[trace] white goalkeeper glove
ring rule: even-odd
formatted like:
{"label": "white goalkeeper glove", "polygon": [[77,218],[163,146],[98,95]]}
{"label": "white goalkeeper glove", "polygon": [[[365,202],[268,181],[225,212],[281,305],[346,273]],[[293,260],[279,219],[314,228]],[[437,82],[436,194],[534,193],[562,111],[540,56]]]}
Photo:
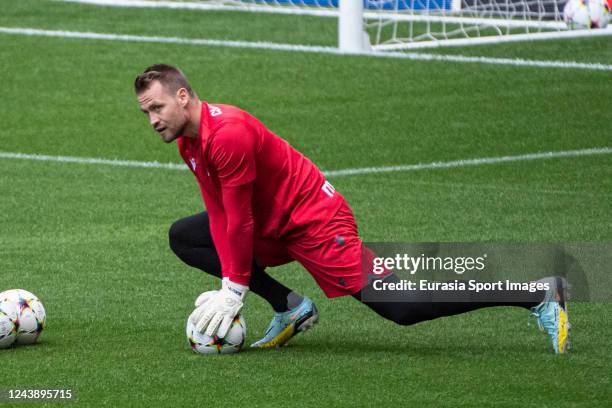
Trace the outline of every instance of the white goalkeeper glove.
{"label": "white goalkeeper glove", "polygon": [[225,277],[222,282],[222,286],[221,290],[204,292],[196,299],[195,304],[196,308],[192,313],[189,318],[199,332],[205,332],[205,334],[212,337],[216,334],[220,338],[225,337],[235,317],[240,311],[243,305],[243,301],[246,295],[249,290],[248,286],[242,285],[232,282]]}

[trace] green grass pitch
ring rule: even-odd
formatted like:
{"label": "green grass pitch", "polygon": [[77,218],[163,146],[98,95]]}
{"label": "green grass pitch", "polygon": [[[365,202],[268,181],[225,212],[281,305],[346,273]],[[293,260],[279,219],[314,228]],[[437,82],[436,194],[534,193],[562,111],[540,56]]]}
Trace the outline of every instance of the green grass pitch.
{"label": "green grass pitch", "polygon": [[[190,351],[184,333],[185,320],[198,293],[218,287],[218,282],[182,264],[167,247],[167,230],[172,221],[203,209],[195,180],[188,172],[0,159],[0,289],[25,288],[39,295],[47,308],[48,325],[38,345],[0,350],[0,388],[74,388],[77,406],[141,407],[200,406],[296,406],[521,407],[607,406],[612,399],[610,377],[611,303],[571,303],[572,348],[567,356],[553,356],[547,337],[536,329],[525,310],[494,308],[404,328],[384,321],[350,298],[327,300],[306,271],[294,264],[272,269],[273,276],[315,299],[321,313],[321,323],[280,350],[242,352],[232,356],[198,356]],[[132,78],[152,63],[165,62],[181,66],[202,98],[232,104],[249,110],[324,169],[394,165],[610,146],[612,85],[610,72],[346,57],[256,50],[0,35],[0,151],[179,163],[176,147],[162,144],[139,109],[132,91]],[[610,154],[460,168],[341,177],[330,180],[352,205],[364,240],[399,242],[463,241],[540,242],[611,242],[612,161]],[[315,31],[290,18],[269,31],[270,16],[195,13],[101,8],[28,0],[1,3],[0,26],[268,41],[332,45],[335,27],[323,22]],[[610,38],[454,49],[448,53],[612,63]],[[258,339],[272,314],[263,300],[250,296],[244,312],[248,327],[247,343]]]}

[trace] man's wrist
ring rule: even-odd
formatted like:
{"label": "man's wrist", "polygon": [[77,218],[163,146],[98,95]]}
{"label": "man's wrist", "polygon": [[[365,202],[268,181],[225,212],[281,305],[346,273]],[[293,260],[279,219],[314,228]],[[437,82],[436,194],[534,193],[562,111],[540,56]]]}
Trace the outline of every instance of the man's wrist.
{"label": "man's wrist", "polygon": [[227,276],[222,279],[222,288],[228,290],[232,293],[239,297],[242,302],[249,290],[249,286],[245,285],[231,281]]}

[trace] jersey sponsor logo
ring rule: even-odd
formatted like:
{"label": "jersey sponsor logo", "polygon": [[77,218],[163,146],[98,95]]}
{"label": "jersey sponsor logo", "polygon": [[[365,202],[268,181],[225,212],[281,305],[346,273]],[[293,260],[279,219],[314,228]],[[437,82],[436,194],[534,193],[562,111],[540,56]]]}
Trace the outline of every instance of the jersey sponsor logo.
{"label": "jersey sponsor logo", "polygon": [[193,171],[197,170],[196,169],[196,162],[194,158],[191,158],[190,161]]}
{"label": "jersey sponsor logo", "polygon": [[332,184],[327,181],[326,180],[321,189],[324,193],[330,197],[333,197],[335,193],[335,189],[332,185]]}
{"label": "jersey sponsor logo", "polygon": [[209,105],[209,112],[212,117],[218,116],[222,114],[222,110],[218,107],[217,106]]}

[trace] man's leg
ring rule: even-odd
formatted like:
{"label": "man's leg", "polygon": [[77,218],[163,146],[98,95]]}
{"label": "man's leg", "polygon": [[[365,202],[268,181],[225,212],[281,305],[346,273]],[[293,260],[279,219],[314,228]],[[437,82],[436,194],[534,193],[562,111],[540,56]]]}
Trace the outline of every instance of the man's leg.
{"label": "man's leg", "polygon": [[[171,227],[169,231],[169,244],[174,253],[185,263],[214,276],[221,278],[221,264],[211,236],[207,211],[178,220]],[[265,272],[264,268],[257,266],[254,261],[250,283],[250,290],[260,296],[268,302],[276,312],[285,312],[302,303],[303,297],[280,283]]]}
{"label": "man's leg", "polygon": [[[408,325],[441,317],[455,315],[491,306],[518,306],[529,310],[538,317],[539,323],[548,333],[552,340],[555,352],[562,353],[566,351],[569,324],[567,317],[565,283],[561,278],[547,278],[543,280],[551,283],[550,290],[533,292],[519,291],[512,293],[508,291],[484,291],[477,293],[458,292],[454,300],[448,292],[424,291],[389,291],[382,293],[374,289],[373,282],[368,283],[368,264],[371,268],[371,257],[375,256],[359,239],[353,215],[349,207],[345,203],[325,227],[290,244],[289,249],[290,255],[304,266],[311,274],[328,297],[333,297],[351,294],[378,314],[399,324]],[[389,281],[400,281],[394,274],[385,278]]]}
{"label": "man's leg", "polygon": [[[415,290],[375,290],[374,285],[371,281],[367,286],[352,296],[383,317],[401,325],[410,325],[425,321],[464,313],[488,307],[501,306],[512,306],[521,307],[529,310],[539,305],[543,300],[547,291],[537,291],[533,292],[525,291],[483,291],[477,292],[430,290],[425,291]],[[397,284],[401,281],[394,273],[382,279],[385,284]],[[436,301],[436,299],[444,299],[444,301]],[[384,286],[378,284],[379,288]]]}
{"label": "man's leg", "polygon": [[[549,289],[532,292],[526,291],[506,291],[456,292],[430,291],[392,290],[376,290],[372,281],[353,296],[381,316],[401,325],[410,325],[429,320],[468,312],[488,307],[501,306],[510,306],[521,307],[530,311],[537,317],[540,328],[548,333],[555,353],[565,353],[569,345],[569,330],[570,326],[567,313],[567,282],[562,277],[549,277],[537,281],[548,284]],[[394,273],[382,279],[387,283],[398,283],[399,279]],[[435,300],[444,299],[443,303]],[[455,302],[452,296],[456,296]]]}

